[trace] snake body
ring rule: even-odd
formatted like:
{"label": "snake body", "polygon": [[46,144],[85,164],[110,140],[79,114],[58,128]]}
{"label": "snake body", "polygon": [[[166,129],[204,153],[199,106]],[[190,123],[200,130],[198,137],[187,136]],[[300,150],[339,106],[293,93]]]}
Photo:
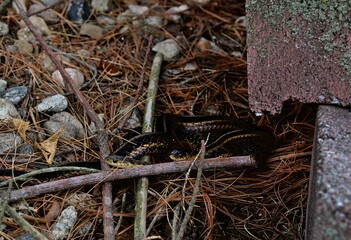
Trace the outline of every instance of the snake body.
{"label": "snake body", "polygon": [[177,161],[193,158],[199,151],[201,144],[201,140],[206,140],[206,149],[205,158],[225,156],[232,156],[253,155],[261,159],[268,151],[273,139],[271,134],[239,119],[220,116],[199,116],[195,117],[176,115],[164,115],[157,124],[159,132],[153,133],[146,133],[132,138],[126,142],[107,158],[107,161],[110,165],[121,168],[132,167],[136,165],[144,164],[140,159],[144,156],[148,155],[160,158],[167,158]]}

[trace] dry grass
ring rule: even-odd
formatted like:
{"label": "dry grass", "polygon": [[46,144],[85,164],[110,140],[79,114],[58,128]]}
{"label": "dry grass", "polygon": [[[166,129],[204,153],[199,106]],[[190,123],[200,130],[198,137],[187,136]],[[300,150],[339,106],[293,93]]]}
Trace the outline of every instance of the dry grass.
{"label": "dry grass", "polygon": [[[215,1],[205,6],[192,6],[188,12],[182,14],[181,23],[169,23],[162,28],[144,26],[135,28],[130,24],[130,31],[120,34],[121,24],[109,30],[102,39],[95,41],[78,35],[79,27],[63,18],[53,26],[53,34],[46,39],[51,45],[70,56],[79,58],[81,62],[71,60],[66,66],[80,69],[89,81],[81,90],[95,111],[104,114],[105,123],[111,137],[110,148],[114,148],[124,136],[115,130],[125,115],[119,113],[119,109],[127,105],[137,93],[137,87],[148,43],[147,39],[152,33],[157,41],[167,38],[184,37],[179,43],[183,49],[180,58],[164,64],[159,89],[156,114],[169,113],[192,115],[215,113],[241,118],[273,130],[276,138],[272,152],[262,168],[236,171],[220,169],[204,173],[200,191],[192,217],[186,239],[303,239],[303,234],[315,115],[315,107],[292,102],[287,103],[280,115],[256,117],[249,109],[247,89],[245,28],[234,23],[236,18],[245,14],[243,3],[236,4],[225,1]],[[49,114],[37,113],[31,109],[44,97],[56,93],[65,93],[69,100],[69,112],[78,118],[87,130],[90,121],[76,99],[51,80],[51,75],[41,67],[41,48],[31,54],[12,53],[6,50],[18,28],[19,17],[10,10],[1,19],[13,26],[11,34],[1,39],[1,78],[8,80],[9,85],[26,85],[30,90],[26,98],[19,106],[23,119],[30,122],[30,131],[47,137],[42,126]],[[77,205],[79,217],[70,239],[91,239],[95,236],[101,237],[102,232],[100,219],[102,215],[100,193],[97,189],[83,188],[42,196],[26,201],[31,208],[25,216],[36,228],[48,230],[52,223],[45,218],[53,207],[63,208],[72,194],[86,192],[94,197],[95,203],[88,208]],[[193,174],[189,179],[184,179],[184,173],[150,178],[149,220],[158,217],[149,235],[166,239],[170,235],[174,210],[179,206],[181,210],[190,200],[195,179]],[[118,232],[120,239],[129,239],[132,233],[134,211],[133,204],[134,180],[116,183],[114,191],[115,201],[115,221],[124,216]],[[82,140],[60,141],[57,155],[64,161],[94,161],[98,159],[98,149],[89,137]],[[214,40],[224,51],[219,53],[199,50],[196,45],[200,37]],[[22,231],[11,219],[5,218],[3,223],[7,226],[3,233],[11,237]],[[13,154],[2,156],[1,167],[10,168]],[[33,156],[20,156],[28,161],[43,161],[38,149]],[[116,1],[116,10],[108,14],[112,18],[125,9],[125,5]],[[144,111],[145,90],[135,108],[139,113]],[[179,5],[178,1],[159,1],[160,6],[167,8]],[[79,233],[81,226],[88,222],[93,226],[87,234]],[[183,70],[184,66],[191,63],[196,66],[196,70]],[[86,57],[79,56],[77,52],[84,49],[88,52]],[[16,164],[16,169],[25,169],[28,163]],[[234,50],[244,54],[242,58],[231,55]],[[127,195],[125,207],[121,209],[123,194]],[[2,127],[0,132],[7,132],[8,128]],[[151,65],[149,61],[146,79]]]}

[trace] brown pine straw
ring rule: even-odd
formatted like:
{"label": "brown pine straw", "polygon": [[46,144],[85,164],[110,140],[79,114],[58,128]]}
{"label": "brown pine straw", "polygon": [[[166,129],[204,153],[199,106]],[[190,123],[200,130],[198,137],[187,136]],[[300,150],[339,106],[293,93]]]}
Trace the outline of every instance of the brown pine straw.
{"label": "brown pine straw", "polygon": [[[244,1],[237,3],[229,1],[212,1],[208,4],[200,7],[191,5],[189,10],[183,13],[181,23],[168,22],[164,27],[151,29],[155,42],[183,35],[186,40],[177,39],[182,49],[179,58],[164,65],[160,80],[156,105],[156,116],[166,113],[193,115],[202,115],[212,113],[241,118],[273,131],[275,138],[272,152],[257,169],[204,171],[193,211],[184,236],[196,239],[302,239],[304,234],[304,220],[307,201],[307,193],[314,128],[315,106],[291,102],[287,102],[281,114],[276,116],[265,115],[257,117],[249,110],[245,53],[246,45],[246,28],[234,23],[236,18],[245,14]],[[55,48],[79,59],[87,64],[72,60],[64,66],[80,69],[88,81],[80,91],[86,98],[86,103],[97,113],[103,113],[109,140],[105,147],[113,150],[134,131],[115,131],[125,117],[120,110],[128,105],[134,97],[140,95],[139,100],[135,105],[135,112],[141,115],[144,111],[146,87],[138,91],[142,71],[146,68],[144,79],[149,79],[151,62],[143,64],[147,54],[149,30],[146,26],[135,28],[132,23],[125,24],[131,29],[126,32],[119,32],[125,25],[117,25],[97,41],[78,35],[79,27],[65,19],[63,10],[68,6],[64,5],[58,12],[61,22],[49,26],[54,31],[52,36],[43,38]],[[18,105],[24,120],[31,122],[27,135],[37,133],[42,140],[50,136],[43,130],[43,122],[49,119],[51,113],[38,113],[31,109],[45,97],[58,93],[66,94],[69,101],[68,111],[80,120],[87,130],[91,121],[74,96],[66,92],[52,80],[51,74],[42,68],[40,56],[43,50],[35,43],[38,48],[37,52],[28,55],[7,50],[8,45],[13,43],[12,34],[3,38],[0,49],[2,78],[8,80],[9,86],[22,85],[29,87],[29,92],[25,100]],[[48,231],[53,222],[44,220],[54,201],[62,208],[66,207],[70,196],[83,193],[93,197],[95,204],[89,209],[77,205],[78,220],[71,232],[71,239],[103,238],[101,193],[90,187],[78,187],[74,189],[58,191],[29,199],[26,204],[30,207],[24,218],[39,230]],[[184,172],[150,177],[147,220],[151,222],[155,217],[154,226],[150,229],[149,236],[166,238],[172,234],[172,222],[175,210],[179,209],[180,216],[189,203],[195,182],[195,174],[190,174],[182,197],[185,176]],[[124,217],[116,236],[121,239],[130,239],[133,232],[135,180],[124,180],[113,183],[113,219],[116,224],[119,216]],[[99,159],[99,150],[91,137],[83,139],[59,140],[57,155],[63,162],[85,161],[95,161]],[[44,161],[39,150],[32,155],[5,154],[1,156],[1,167],[10,169],[31,170],[29,162],[40,163]],[[225,51],[217,53],[212,51],[200,51],[196,45],[201,36],[217,43]],[[3,233],[12,237],[23,230],[6,214],[3,222],[6,226]],[[9,10],[3,21],[7,21],[17,30],[21,18]],[[123,1],[115,1],[117,10],[107,14],[113,18],[127,7]],[[166,9],[180,4],[175,1],[159,1],[159,5]],[[79,233],[84,223],[92,223],[92,228],[85,234]],[[0,133],[12,131],[8,126],[0,126]],[[20,187],[39,184],[38,182],[24,182]],[[196,67],[192,70],[183,69],[187,63]],[[123,195],[127,195],[125,207],[121,209]],[[234,51],[242,52],[244,57],[234,57]],[[78,50],[86,50],[87,56],[78,55]],[[95,74],[88,66],[95,66],[99,74]],[[27,140],[31,143],[36,140]]]}

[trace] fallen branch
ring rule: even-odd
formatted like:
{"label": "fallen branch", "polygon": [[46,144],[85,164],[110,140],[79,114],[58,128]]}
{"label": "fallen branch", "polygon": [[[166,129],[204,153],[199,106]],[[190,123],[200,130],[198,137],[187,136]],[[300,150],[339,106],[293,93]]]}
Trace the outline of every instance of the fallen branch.
{"label": "fallen branch", "polygon": [[[103,171],[96,173],[74,177],[68,178],[46,183],[40,184],[22,189],[11,191],[9,198],[9,202],[30,198],[43,194],[65,190],[88,185],[92,185],[110,181],[114,181],[124,179],[147,176],[157,175],[187,171],[194,161],[182,161],[180,162],[171,162],[148,165],[141,166],[133,168],[108,171]],[[238,157],[218,158],[205,159],[203,163],[203,170],[210,170],[226,168],[239,168],[252,167],[256,166],[256,162],[251,156],[242,156]],[[2,199],[6,196],[5,192],[0,192],[0,198]],[[196,163],[192,168],[193,170],[197,169]]]}

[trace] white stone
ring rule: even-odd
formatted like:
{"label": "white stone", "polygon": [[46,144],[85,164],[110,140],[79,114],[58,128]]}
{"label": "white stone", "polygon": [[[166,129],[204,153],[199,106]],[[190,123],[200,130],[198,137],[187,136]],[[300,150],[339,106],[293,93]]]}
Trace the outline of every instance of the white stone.
{"label": "white stone", "polygon": [[20,118],[20,116],[14,105],[8,101],[4,99],[0,98],[0,120],[10,120],[13,118]]}
{"label": "white stone", "polygon": [[76,223],[78,214],[74,206],[68,206],[67,208],[63,210],[61,214],[53,225],[51,229],[52,236],[55,237],[52,239],[58,240],[65,239],[67,238],[75,223]]}
{"label": "white stone", "polygon": [[[79,88],[83,85],[84,81],[84,75],[79,71],[75,69],[71,68],[65,68],[66,71],[70,76],[74,82],[77,86]],[[61,74],[58,70],[57,70],[53,72],[52,77],[57,83],[68,90],[69,90],[65,83]]]}
{"label": "white stone", "polygon": [[150,9],[146,6],[134,5],[128,5],[128,7],[132,12],[133,14],[137,15],[141,15],[146,14],[149,10]]}
{"label": "white stone", "polygon": [[0,22],[0,36],[4,36],[8,34],[9,30],[9,29],[7,24],[3,22]]}
{"label": "white stone", "polygon": [[0,79],[0,92],[2,92],[6,89],[7,83],[8,82],[2,79]]}
{"label": "white stone", "polygon": [[112,0],[92,0],[91,4],[94,10],[96,10],[98,12],[105,12],[111,10],[112,6]]}
{"label": "white stone", "polygon": [[37,111],[46,112],[44,111],[53,112],[60,112],[66,109],[68,105],[68,101],[67,101],[66,97],[60,94],[56,94],[56,95],[51,96],[43,99],[35,108]]}
{"label": "white stone", "polygon": [[174,58],[179,55],[180,51],[180,47],[177,43],[177,42],[172,39],[169,39],[162,42],[156,44],[152,49],[153,51],[162,53],[164,57],[165,60],[169,60]]}

